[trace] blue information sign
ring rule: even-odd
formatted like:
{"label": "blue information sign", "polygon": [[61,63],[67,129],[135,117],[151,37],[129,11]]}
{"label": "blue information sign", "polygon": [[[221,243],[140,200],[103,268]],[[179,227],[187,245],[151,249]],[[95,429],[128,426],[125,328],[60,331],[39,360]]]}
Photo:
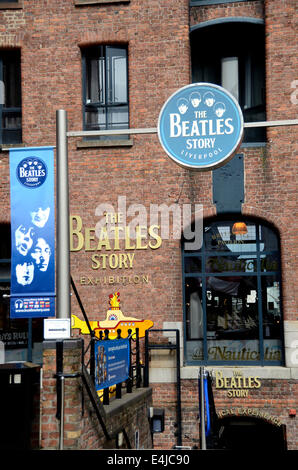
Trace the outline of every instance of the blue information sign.
{"label": "blue information sign", "polygon": [[95,345],[96,370],[95,375],[95,384],[96,390],[100,390],[124,381],[128,379],[129,375],[130,354],[129,343],[129,339],[121,339],[117,340],[97,341]]}
{"label": "blue information sign", "polygon": [[158,134],[161,145],[170,158],[178,164],[188,169],[205,170],[216,168],[222,165],[235,154],[241,143],[243,132],[243,118],[241,110],[236,100],[228,91],[221,87],[210,83],[195,83],[182,88],[175,92],[165,103],[160,113],[158,123]]}
{"label": "blue information sign", "polygon": [[39,147],[37,148],[22,148],[10,150],[10,189],[11,211],[11,291],[10,314],[11,318],[27,318],[50,317],[55,315],[55,225],[54,198],[54,158],[53,147]]}

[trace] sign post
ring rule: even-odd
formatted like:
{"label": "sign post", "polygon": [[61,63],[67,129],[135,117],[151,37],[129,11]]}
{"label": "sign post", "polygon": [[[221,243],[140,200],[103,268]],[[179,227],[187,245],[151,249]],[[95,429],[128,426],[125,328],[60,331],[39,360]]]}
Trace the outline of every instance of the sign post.
{"label": "sign post", "polygon": [[68,172],[68,154],[67,131],[67,114],[65,110],[57,110],[56,115],[56,121],[57,143],[56,151],[57,173],[57,282],[57,303],[56,305],[57,311],[56,318],[71,318],[70,307],[70,253],[69,230],[69,195]]}
{"label": "sign post", "polygon": [[199,379],[200,377],[199,385],[200,395],[199,393],[200,399],[200,415],[201,445],[201,450],[206,450],[206,441],[205,420],[205,395],[204,380],[205,372],[204,367],[200,367],[200,372]]}

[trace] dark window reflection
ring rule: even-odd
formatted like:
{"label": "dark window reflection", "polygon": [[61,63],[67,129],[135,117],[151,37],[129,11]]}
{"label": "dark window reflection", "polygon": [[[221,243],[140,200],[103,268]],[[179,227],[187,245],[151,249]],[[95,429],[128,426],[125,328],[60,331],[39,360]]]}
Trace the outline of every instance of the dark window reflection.
{"label": "dark window reflection", "polygon": [[282,364],[282,324],[280,300],[280,260],[278,235],[270,227],[258,224],[250,220],[242,221],[240,225],[234,221],[225,220],[208,223],[204,228],[204,243],[198,254],[184,255],[186,334],[186,360],[190,361],[258,363],[269,362]]}
{"label": "dark window reflection", "polygon": [[[129,124],[128,91],[128,80],[127,47],[115,47],[107,45],[87,48],[83,51],[84,91],[84,128],[89,131],[100,130],[115,130],[128,128]],[[118,136],[114,135],[107,138],[116,140],[126,138],[122,135]],[[94,139],[106,139],[107,136],[95,136]]]}

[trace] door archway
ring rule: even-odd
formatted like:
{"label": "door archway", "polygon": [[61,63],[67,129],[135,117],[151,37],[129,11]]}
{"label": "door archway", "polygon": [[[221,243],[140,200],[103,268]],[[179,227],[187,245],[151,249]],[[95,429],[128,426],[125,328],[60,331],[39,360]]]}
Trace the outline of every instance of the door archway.
{"label": "door archway", "polygon": [[277,451],[282,451],[287,449],[286,440],[285,425],[277,426],[259,418],[243,417],[231,417],[219,419],[218,425],[219,433],[219,438],[218,445],[219,449],[234,450],[261,449],[273,449]]}

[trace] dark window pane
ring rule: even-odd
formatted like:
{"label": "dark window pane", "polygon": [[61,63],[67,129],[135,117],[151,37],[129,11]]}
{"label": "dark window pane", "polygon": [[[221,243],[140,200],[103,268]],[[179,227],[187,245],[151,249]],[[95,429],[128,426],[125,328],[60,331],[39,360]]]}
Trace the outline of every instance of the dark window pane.
{"label": "dark window pane", "polygon": [[3,128],[6,129],[11,129],[15,130],[17,129],[21,129],[22,121],[20,112],[9,112],[3,111],[2,117],[3,121]]}
{"label": "dark window pane", "polygon": [[278,271],[280,267],[279,264],[279,256],[278,254],[268,255],[262,255],[261,253],[260,260],[260,268],[262,272]]}
{"label": "dark window pane", "polygon": [[87,58],[86,63],[86,80],[87,84],[86,93],[86,104],[94,103],[98,103],[105,104],[105,83],[104,60],[103,56],[96,58]]}
{"label": "dark window pane", "polygon": [[[238,101],[243,112],[245,122],[266,121],[265,110],[265,47],[264,26],[242,22],[236,23],[225,23],[197,29],[191,33],[192,82],[208,82],[223,86],[234,95]],[[244,142],[263,142],[265,138],[265,127],[244,129]],[[242,41],[245,37],[250,37],[250,41]]]}
{"label": "dark window pane", "polygon": [[195,278],[187,278],[185,284],[185,291],[186,313],[187,335],[187,339],[195,339],[202,338],[203,334],[203,320],[202,297],[202,280],[199,276]]}
{"label": "dark window pane", "polygon": [[3,79],[5,90],[5,102],[4,104],[6,108],[15,107],[21,107],[21,84],[20,61],[20,54],[14,51],[5,54],[3,60]]}
{"label": "dark window pane", "polygon": [[6,261],[0,260],[0,283],[4,281],[6,281],[10,279],[10,273],[11,265],[10,261]]}
{"label": "dark window pane", "polygon": [[207,283],[206,303],[207,309],[207,329],[208,359],[212,361],[259,361],[258,320],[257,287],[257,277],[209,277]]}
{"label": "dark window pane", "polygon": [[128,128],[128,108],[127,106],[123,106],[121,107],[114,107],[108,108],[107,121],[107,128],[112,130],[115,129],[119,129]]}
{"label": "dark window pane", "polygon": [[12,144],[21,143],[22,141],[22,131],[20,130],[12,130],[8,129],[10,130],[3,130],[2,133],[2,143],[7,144]]}
{"label": "dark window pane", "polygon": [[278,238],[276,234],[273,230],[266,226],[260,226],[259,229],[260,249],[260,251],[278,251],[279,247]]}
{"label": "dark window pane", "polygon": [[253,272],[257,270],[257,260],[249,255],[241,255],[237,256],[210,256],[206,258],[206,272],[215,273],[235,272],[244,273],[248,273]]}
{"label": "dark window pane", "polygon": [[184,267],[185,273],[199,273],[202,271],[201,258],[197,257],[185,257],[184,260]]}
{"label": "dark window pane", "polygon": [[281,322],[280,301],[280,286],[276,276],[262,276],[262,294],[263,316],[263,322],[265,330],[265,337],[279,337],[280,331]]}
{"label": "dark window pane", "polygon": [[203,317],[202,294],[202,280],[199,276],[195,278],[187,278],[185,282],[185,294],[186,316],[186,337],[188,341],[186,345],[186,357],[188,361],[201,361],[204,359],[203,354]]}
{"label": "dark window pane", "polygon": [[262,297],[264,341],[264,357],[265,361],[282,361],[282,344],[281,340],[282,328],[282,323],[280,305],[280,284],[277,276],[262,276]]}
{"label": "dark window pane", "polygon": [[101,130],[106,129],[106,117],[105,108],[87,108],[86,106],[85,119],[85,126],[86,130],[90,131],[95,130]]}
{"label": "dark window pane", "polygon": [[3,87],[1,91],[1,98],[3,102],[1,109],[2,114],[1,119],[1,135],[2,143],[6,144],[21,143],[22,135],[21,129],[22,125],[21,110],[21,81],[20,58],[20,52],[12,50],[1,54],[0,55],[0,68],[1,74],[0,79],[3,83]]}

